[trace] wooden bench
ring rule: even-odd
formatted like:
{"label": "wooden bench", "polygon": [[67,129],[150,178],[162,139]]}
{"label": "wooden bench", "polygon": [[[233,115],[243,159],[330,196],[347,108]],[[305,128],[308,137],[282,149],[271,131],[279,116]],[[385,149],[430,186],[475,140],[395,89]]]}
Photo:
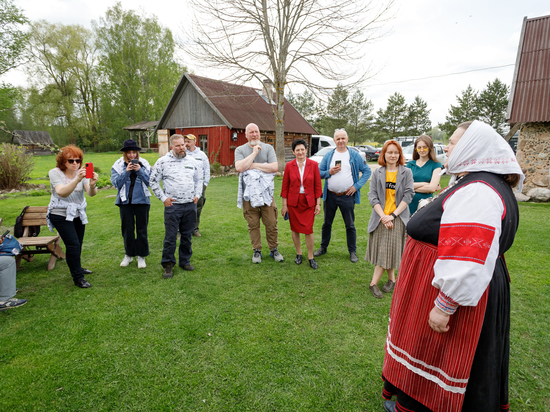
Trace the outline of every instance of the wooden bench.
{"label": "wooden bench", "polygon": [[[34,207],[32,206],[27,208],[22,221],[24,232],[18,240],[22,246],[22,250],[20,254],[16,256],[17,271],[19,270],[21,259],[29,261],[34,260],[34,255],[39,254],[50,254],[50,258],[47,269],[49,272],[54,268],[57,259],[65,259],[65,254],[60,246],[61,240],[59,235],[53,236],[45,236],[29,237],[29,226],[45,226],[48,231],[46,218],[47,210],[47,206]],[[43,228],[40,229],[42,233]]]}

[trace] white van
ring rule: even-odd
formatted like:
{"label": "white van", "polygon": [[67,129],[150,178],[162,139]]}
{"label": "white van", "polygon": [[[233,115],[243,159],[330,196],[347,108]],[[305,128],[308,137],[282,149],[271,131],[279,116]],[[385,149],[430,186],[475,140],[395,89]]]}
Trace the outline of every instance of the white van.
{"label": "white van", "polygon": [[311,147],[310,156],[312,156],[316,153],[321,149],[326,147],[333,146],[335,147],[336,145],[333,138],[328,136],[320,135],[312,135],[311,142]]}

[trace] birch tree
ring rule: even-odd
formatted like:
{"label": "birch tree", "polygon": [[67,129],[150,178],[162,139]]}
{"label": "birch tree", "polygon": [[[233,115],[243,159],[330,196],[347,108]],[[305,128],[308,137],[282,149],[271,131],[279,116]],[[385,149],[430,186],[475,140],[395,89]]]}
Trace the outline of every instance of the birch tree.
{"label": "birch tree", "polygon": [[312,91],[327,91],[336,83],[358,84],[370,75],[362,59],[367,42],[380,35],[379,30],[390,17],[390,10],[394,0],[384,0],[379,4],[374,1],[352,0],[334,1],[330,0],[190,0],[194,10],[192,22],[184,27],[190,42],[180,42],[181,47],[200,64],[217,69],[230,69],[231,78],[243,83],[254,80],[262,82],[266,77],[273,82],[275,90],[274,103],[272,107],[276,128],[276,152],[280,170],[284,169],[284,106],[285,88],[291,83],[299,83]]}

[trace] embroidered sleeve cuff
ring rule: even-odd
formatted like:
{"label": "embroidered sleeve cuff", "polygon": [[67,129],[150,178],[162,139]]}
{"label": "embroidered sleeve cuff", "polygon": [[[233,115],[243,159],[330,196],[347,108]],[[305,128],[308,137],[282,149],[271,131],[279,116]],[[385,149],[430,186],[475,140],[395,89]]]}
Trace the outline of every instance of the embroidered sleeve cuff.
{"label": "embroidered sleeve cuff", "polygon": [[445,313],[449,314],[450,315],[454,314],[457,309],[459,305],[459,304],[447,296],[442,292],[439,292],[439,294],[437,298],[434,302],[436,307]]}

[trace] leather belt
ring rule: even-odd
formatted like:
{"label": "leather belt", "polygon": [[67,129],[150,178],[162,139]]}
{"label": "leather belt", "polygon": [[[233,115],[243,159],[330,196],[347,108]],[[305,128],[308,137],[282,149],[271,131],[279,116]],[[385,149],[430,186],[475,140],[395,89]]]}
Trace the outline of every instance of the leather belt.
{"label": "leather belt", "polygon": [[338,193],[328,190],[328,192],[333,194],[337,196],[341,196],[346,194],[346,192],[342,192]]}

